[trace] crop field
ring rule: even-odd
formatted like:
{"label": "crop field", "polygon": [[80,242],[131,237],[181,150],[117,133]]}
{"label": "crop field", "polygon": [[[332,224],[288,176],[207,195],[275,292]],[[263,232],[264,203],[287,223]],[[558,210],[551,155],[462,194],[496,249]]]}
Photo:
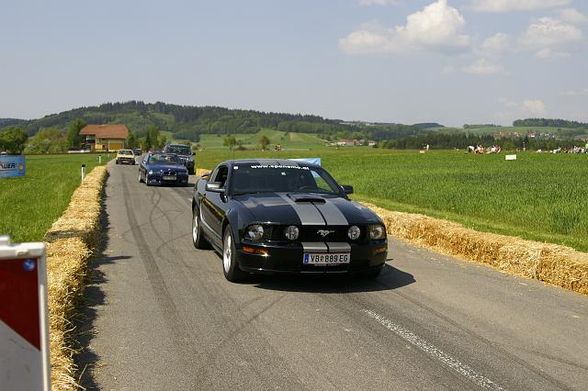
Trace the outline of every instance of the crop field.
{"label": "crop field", "polygon": [[[6,178],[0,179],[0,234],[9,234],[13,242],[40,241],[53,222],[59,218],[69,203],[72,193],[80,183],[80,172],[81,164],[85,164],[87,173],[98,164],[98,156],[93,154],[73,155],[34,155],[26,156],[26,176],[22,178]],[[107,160],[107,155],[102,155],[103,165]]]}
{"label": "crop field", "polygon": [[477,230],[517,236],[527,239],[563,244],[584,251],[588,251],[588,155],[546,154],[526,153],[518,154],[518,161],[504,161],[504,155],[472,155],[456,151],[437,151],[421,154],[414,151],[396,151],[359,147],[335,150],[326,148],[300,152],[220,151],[203,151],[197,154],[197,167],[210,168],[220,161],[233,158],[266,158],[321,157],[323,166],[329,170],[339,183],[353,185],[355,189],[354,199],[371,202],[379,206],[392,210],[424,214],[434,217],[456,221]]}

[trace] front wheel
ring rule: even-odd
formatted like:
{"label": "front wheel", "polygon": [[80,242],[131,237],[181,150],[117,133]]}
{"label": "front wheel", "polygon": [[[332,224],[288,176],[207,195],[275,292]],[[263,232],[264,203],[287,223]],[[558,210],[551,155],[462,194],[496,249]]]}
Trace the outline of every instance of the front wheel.
{"label": "front wheel", "polygon": [[202,228],[200,222],[200,217],[199,210],[196,206],[193,210],[192,229],[192,234],[193,244],[196,249],[204,249],[209,248],[209,244],[204,237],[202,232]]}
{"label": "front wheel", "polygon": [[226,279],[232,282],[238,282],[244,280],[248,274],[241,270],[238,264],[236,250],[232,233],[230,226],[226,226],[223,237],[223,250],[222,254],[223,262],[223,269],[224,275]]}
{"label": "front wheel", "polygon": [[139,171],[138,178],[139,183],[142,183],[143,181],[141,173]]}

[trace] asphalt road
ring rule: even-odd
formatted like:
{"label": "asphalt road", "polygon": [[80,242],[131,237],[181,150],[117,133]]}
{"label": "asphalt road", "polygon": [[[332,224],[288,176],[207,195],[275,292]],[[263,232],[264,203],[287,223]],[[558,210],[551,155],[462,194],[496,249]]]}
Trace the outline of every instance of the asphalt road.
{"label": "asphalt road", "polygon": [[191,242],[191,188],[149,187],[137,182],[137,166],[111,166],[106,189],[103,254],[94,261],[94,283],[86,290],[88,308],[85,320],[87,351],[78,359],[84,370],[82,385],[107,390],[209,390],[306,389],[310,390],[425,389],[502,389],[521,390],[588,389],[588,298],[537,282],[502,274],[486,267],[446,257],[390,238],[389,259],[383,273],[376,281],[342,278],[259,277],[239,285],[224,280],[220,257],[213,251],[196,251]]}

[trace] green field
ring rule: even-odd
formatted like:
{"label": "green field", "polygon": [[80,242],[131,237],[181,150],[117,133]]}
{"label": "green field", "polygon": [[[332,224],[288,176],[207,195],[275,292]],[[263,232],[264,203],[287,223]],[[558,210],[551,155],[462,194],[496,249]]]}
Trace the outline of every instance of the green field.
{"label": "green field", "polygon": [[204,151],[197,154],[197,167],[210,168],[224,159],[254,157],[260,158],[273,157],[321,157],[323,166],[329,170],[341,184],[353,185],[356,192],[354,199],[368,201],[391,210],[421,213],[440,218],[456,221],[474,229],[523,237],[529,239],[563,244],[588,252],[588,155],[546,154],[525,153],[518,155],[518,161],[504,161],[504,155],[474,155],[461,152],[444,151],[421,154],[411,151],[397,151],[367,148],[342,148],[338,150],[325,148],[309,151],[260,152],[256,151]]}
{"label": "green field", "polygon": [[[86,173],[98,164],[98,156],[94,154],[86,155],[34,155],[26,157],[26,176],[22,178],[0,178],[0,235],[9,234],[13,242],[40,241],[55,220],[59,218],[69,203],[72,193],[80,185],[80,172],[81,164],[86,164]],[[107,155],[102,155],[103,165],[107,160]]]}
{"label": "green field", "polygon": [[[263,129],[258,132],[253,134],[232,134],[236,139],[241,141],[246,149],[254,149],[258,148],[259,140],[264,135],[269,138],[272,147],[275,144],[281,144],[283,149],[309,149],[320,148],[324,146],[324,141],[318,135],[305,133],[286,132],[269,129]],[[223,145],[224,139],[227,135],[201,134],[200,143],[204,149],[227,149]]]}

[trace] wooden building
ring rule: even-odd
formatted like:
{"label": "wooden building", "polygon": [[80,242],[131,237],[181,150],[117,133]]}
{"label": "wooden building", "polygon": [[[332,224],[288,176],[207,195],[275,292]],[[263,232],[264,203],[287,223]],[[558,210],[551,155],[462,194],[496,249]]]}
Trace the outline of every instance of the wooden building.
{"label": "wooden building", "polygon": [[93,151],[116,151],[125,148],[129,132],[128,128],[122,124],[108,124],[104,125],[87,125],[80,131],[80,135],[85,136],[84,141],[85,147],[90,149]]}

